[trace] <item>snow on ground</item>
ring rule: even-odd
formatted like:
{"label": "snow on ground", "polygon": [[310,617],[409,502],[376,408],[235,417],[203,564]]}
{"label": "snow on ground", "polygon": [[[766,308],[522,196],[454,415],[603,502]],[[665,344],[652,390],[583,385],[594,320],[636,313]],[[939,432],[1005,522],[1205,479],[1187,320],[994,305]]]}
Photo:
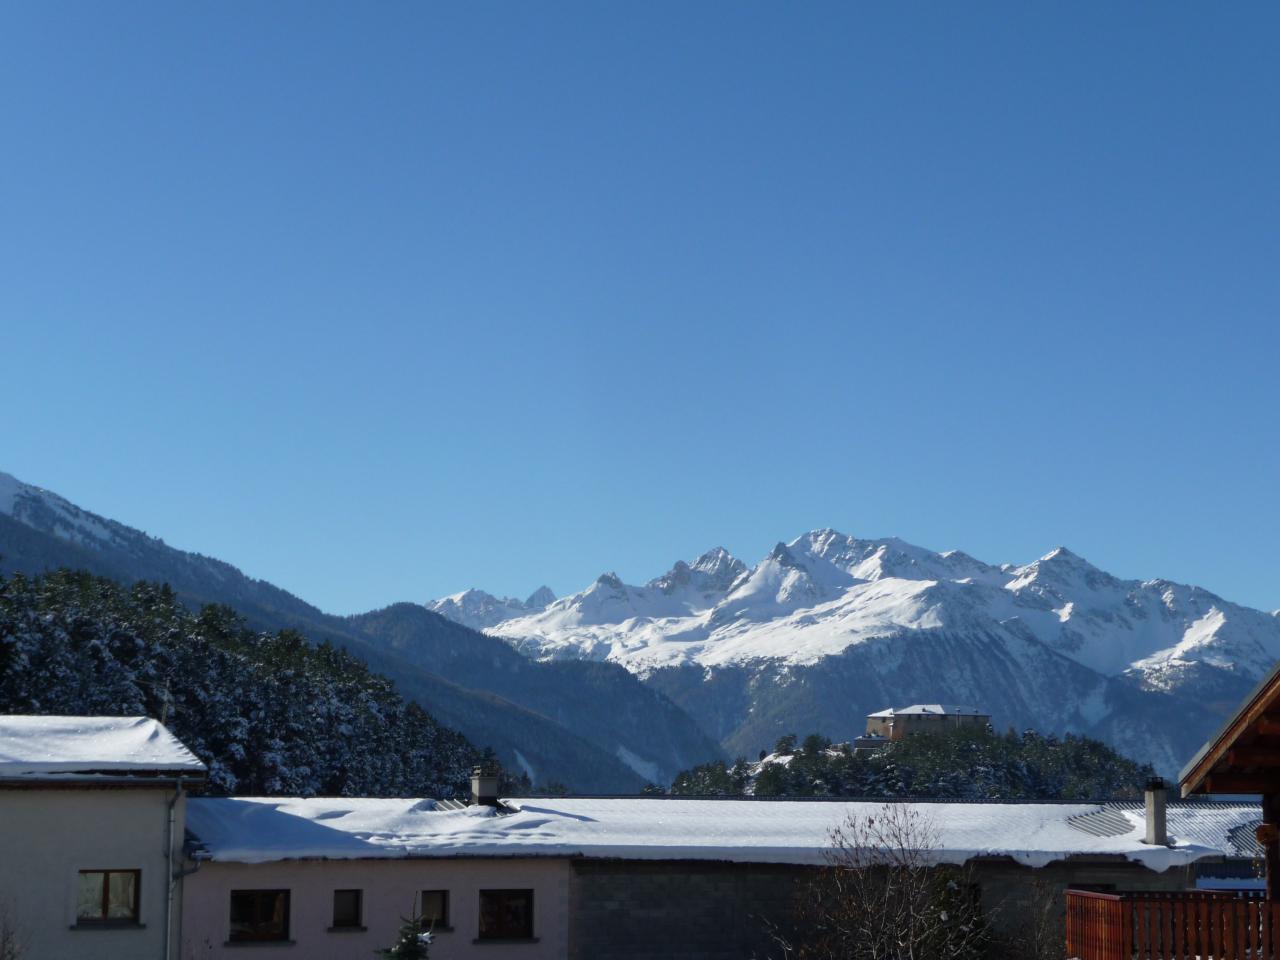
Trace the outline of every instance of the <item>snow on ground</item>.
{"label": "snow on ground", "polygon": [[[189,802],[187,825],[214,861],[255,862],[313,858],[341,859],[470,856],[574,856],[635,859],[677,859],[806,864],[826,863],[832,830],[850,817],[878,816],[882,803],[624,798],[513,799],[506,802],[514,812],[499,814],[489,808],[438,809],[434,801],[407,799],[348,799],[194,798]],[[1070,826],[1068,819],[1102,810],[1099,804],[945,803],[920,802],[908,804],[938,835],[931,860],[959,864],[975,857],[1002,856],[1030,866],[1041,866],[1070,855],[1119,855],[1159,871],[1228,852],[1223,847],[1177,839],[1171,847],[1145,845],[1141,813],[1125,813],[1133,828],[1121,836],[1097,837]],[[1257,810],[1243,807],[1238,818],[1257,817]]]}
{"label": "snow on ground", "polygon": [[159,722],[146,717],[83,717],[0,715],[0,777],[33,777],[103,771],[135,772],[175,771],[197,774],[204,772],[205,766]]}

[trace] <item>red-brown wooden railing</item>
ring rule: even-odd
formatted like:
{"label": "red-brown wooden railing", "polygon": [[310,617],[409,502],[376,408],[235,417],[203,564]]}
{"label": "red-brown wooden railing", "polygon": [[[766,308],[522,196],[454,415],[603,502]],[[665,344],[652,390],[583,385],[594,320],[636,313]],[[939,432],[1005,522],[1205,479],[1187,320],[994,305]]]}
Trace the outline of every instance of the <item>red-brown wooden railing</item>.
{"label": "red-brown wooden railing", "polygon": [[1068,956],[1080,960],[1280,960],[1280,903],[1267,903],[1261,891],[1212,891],[1105,893],[1067,890],[1066,931]]}

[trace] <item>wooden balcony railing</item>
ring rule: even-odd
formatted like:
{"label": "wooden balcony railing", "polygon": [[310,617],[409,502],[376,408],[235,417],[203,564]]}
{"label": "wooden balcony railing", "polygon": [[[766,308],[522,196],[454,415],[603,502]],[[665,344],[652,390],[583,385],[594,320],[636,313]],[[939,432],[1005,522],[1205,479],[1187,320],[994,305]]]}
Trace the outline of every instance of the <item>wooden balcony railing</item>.
{"label": "wooden balcony railing", "polygon": [[1267,903],[1261,891],[1201,891],[1122,893],[1102,893],[1068,890],[1066,909],[1067,956],[1081,960],[1280,960],[1280,903]]}

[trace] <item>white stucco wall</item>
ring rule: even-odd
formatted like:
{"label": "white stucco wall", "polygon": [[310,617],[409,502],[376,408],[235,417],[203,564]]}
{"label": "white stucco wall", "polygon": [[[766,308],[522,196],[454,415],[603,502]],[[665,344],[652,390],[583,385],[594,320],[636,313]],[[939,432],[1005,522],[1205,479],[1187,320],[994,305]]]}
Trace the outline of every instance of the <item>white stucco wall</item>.
{"label": "white stucco wall", "polygon": [[[0,789],[0,910],[16,930],[23,957],[34,960],[163,960],[164,950],[167,863],[165,854],[168,808],[173,790],[153,789]],[[79,871],[95,869],[140,869],[139,927],[102,929],[75,925]],[[180,803],[175,840],[175,866],[180,864],[182,812]],[[180,902],[175,900],[175,941]]]}
{"label": "white stucco wall", "polygon": [[[457,859],[286,861],[262,864],[206,863],[186,881],[181,957],[185,960],[292,956],[312,960],[365,960],[394,943],[403,918],[413,913],[418,892],[427,888],[449,890],[451,931],[439,931],[430,951],[432,960],[483,957],[487,960],[554,960],[567,956],[569,864],[565,859]],[[289,889],[290,893],[290,946],[276,944],[228,946],[230,891],[240,889]],[[534,890],[534,943],[476,944],[480,889],[528,888]],[[365,932],[329,932],[335,889],[362,889]]]}

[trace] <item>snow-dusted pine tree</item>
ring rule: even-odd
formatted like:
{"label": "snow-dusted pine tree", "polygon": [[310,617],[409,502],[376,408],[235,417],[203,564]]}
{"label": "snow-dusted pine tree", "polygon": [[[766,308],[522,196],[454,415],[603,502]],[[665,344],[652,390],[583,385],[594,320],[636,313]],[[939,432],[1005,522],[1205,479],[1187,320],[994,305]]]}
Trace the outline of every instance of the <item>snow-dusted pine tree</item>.
{"label": "snow-dusted pine tree", "polygon": [[429,947],[433,938],[432,932],[423,929],[421,919],[415,916],[414,918],[404,918],[395,944],[389,948],[379,950],[376,955],[393,960],[427,960]]}

